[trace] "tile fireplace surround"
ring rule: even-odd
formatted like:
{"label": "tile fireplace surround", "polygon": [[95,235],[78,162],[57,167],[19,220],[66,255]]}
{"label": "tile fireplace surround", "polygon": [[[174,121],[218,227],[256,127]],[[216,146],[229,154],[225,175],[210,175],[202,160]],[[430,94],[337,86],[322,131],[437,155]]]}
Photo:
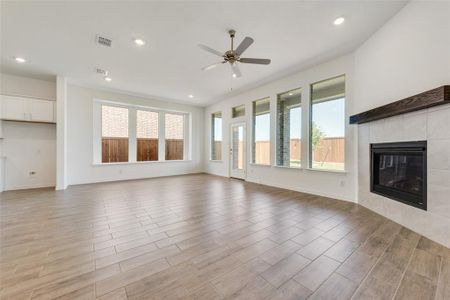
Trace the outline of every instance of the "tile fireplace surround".
{"label": "tile fireplace surround", "polygon": [[[358,151],[359,203],[364,206],[405,226],[445,246],[450,247],[450,104],[439,106],[358,125]],[[413,141],[421,141],[428,140],[427,158],[428,162],[427,168],[428,184],[428,207],[427,211],[416,208],[370,192],[370,143],[377,143]]]}

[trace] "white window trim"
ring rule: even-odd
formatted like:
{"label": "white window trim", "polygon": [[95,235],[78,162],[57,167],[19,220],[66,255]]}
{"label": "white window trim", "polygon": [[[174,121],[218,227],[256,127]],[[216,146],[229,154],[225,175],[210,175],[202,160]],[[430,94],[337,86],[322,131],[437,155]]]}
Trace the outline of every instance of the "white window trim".
{"label": "white window trim", "polygon": [[[347,97],[348,84],[347,79],[347,74],[345,73],[340,74],[328,77],[325,79],[312,82],[308,83],[307,86],[306,93],[307,97],[305,99],[307,102],[307,108],[304,112],[307,117],[307,133],[306,137],[307,149],[306,153],[307,159],[307,165],[303,169],[309,171],[340,174],[347,174],[348,172],[347,151],[348,147],[347,143],[348,139],[347,117],[347,110],[348,106]],[[312,150],[311,139],[312,117],[312,107],[313,103],[311,98],[312,96],[312,87],[314,84],[329,80],[340,76],[344,76],[345,93],[341,96],[344,98],[344,120],[345,124],[344,129],[344,142],[345,146],[344,159],[344,169],[342,170],[323,169],[317,168],[312,168]]]}
{"label": "white window trim", "polygon": [[[256,166],[269,166],[269,167],[273,166],[272,158],[273,159],[272,139],[273,123],[272,125],[273,111],[272,113],[273,106],[272,99],[271,95],[266,97],[260,98],[256,100],[251,101],[251,112],[250,116],[251,120],[251,137],[250,158],[249,165]],[[256,140],[255,125],[256,119],[254,103],[261,100],[266,100],[264,99],[269,99],[269,149],[270,147],[269,163],[267,164],[256,163],[255,152],[256,152],[254,148],[256,145]]]}
{"label": "white window trim", "polygon": [[[209,161],[212,162],[222,162],[223,160],[223,134],[223,124],[224,124],[223,120],[223,116],[222,111],[217,111],[213,113],[210,113],[211,119],[210,118],[211,129],[209,135],[209,147],[210,145],[209,154]],[[221,132],[222,132],[221,151],[221,159],[213,159],[213,134],[215,130],[214,119],[214,115],[218,113],[221,113],[221,119],[222,119],[221,123],[222,127]]]}
{"label": "white window trim", "polygon": [[[291,89],[286,91],[277,93],[275,97],[275,101],[274,105],[275,113],[274,112],[275,118],[274,117],[275,127],[275,148],[274,152],[275,152],[274,162],[273,166],[280,168],[298,170],[302,170],[306,168],[302,157],[304,152],[303,149],[304,139],[304,135],[303,130],[305,126],[303,119],[304,111],[304,103],[303,99],[304,93],[303,87],[299,87]],[[278,111],[278,107],[279,95],[287,93],[296,90],[300,90],[300,94],[301,98],[299,107],[301,108],[300,129],[300,134],[301,148],[302,146],[301,152],[302,154],[300,158],[300,167],[295,167],[279,165],[277,160],[279,145],[280,147],[280,140],[278,139],[279,123],[278,116],[279,112]]]}
{"label": "white window trim", "polygon": [[[191,161],[192,145],[191,141],[192,127],[192,115],[190,112],[166,109],[125,103],[101,99],[93,99],[93,160],[92,165],[99,166],[135,164],[143,164],[167,162],[182,162]],[[128,128],[129,150],[129,158],[128,162],[102,163],[102,105],[125,108],[128,109]],[[137,110],[149,111],[158,113],[158,161],[137,161],[137,114]],[[165,113],[184,115],[184,151],[182,160],[165,160]]]}

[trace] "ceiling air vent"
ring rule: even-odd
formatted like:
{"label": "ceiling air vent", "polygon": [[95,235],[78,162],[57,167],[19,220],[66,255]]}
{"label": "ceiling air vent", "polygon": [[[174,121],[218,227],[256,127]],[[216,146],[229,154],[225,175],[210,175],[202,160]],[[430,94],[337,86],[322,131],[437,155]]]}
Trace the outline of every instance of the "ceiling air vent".
{"label": "ceiling air vent", "polygon": [[97,68],[95,69],[96,73],[103,75],[105,75],[105,77],[108,73],[107,71],[100,68]]}
{"label": "ceiling air vent", "polygon": [[113,46],[112,45],[112,40],[108,38],[103,36],[97,35],[96,38],[96,42],[101,45],[109,47]]}

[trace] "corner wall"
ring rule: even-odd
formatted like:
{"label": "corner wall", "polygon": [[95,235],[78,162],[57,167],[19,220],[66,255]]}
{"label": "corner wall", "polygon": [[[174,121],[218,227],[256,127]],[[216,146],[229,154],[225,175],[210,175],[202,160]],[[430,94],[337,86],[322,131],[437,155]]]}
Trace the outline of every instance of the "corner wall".
{"label": "corner wall", "polygon": [[[356,126],[359,132],[358,144],[359,148],[358,169],[358,196],[360,204],[450,248],[450,162],[450,106],[442,106]],[[355,102],[353,113],[358,113],[376,107],[450,83],[450,2],[412,2],[407,5],[359,48],[355,53]],[[417,209],[370,192],[369,181],[370,175],[369,160],[369,144],[377,142],[412,141],[410,140],[428,140],[428,211]]]}

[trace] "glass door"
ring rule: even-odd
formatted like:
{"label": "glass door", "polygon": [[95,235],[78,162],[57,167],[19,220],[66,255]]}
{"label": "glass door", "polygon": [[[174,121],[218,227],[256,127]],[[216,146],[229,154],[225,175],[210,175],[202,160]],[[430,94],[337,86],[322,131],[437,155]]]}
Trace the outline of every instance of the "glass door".
{"label": "glass door", "polygon": [[242,179],[245,179],[246,159],[245,161],[246,153],[245,125],[245,123],[236,123],[231,125],[231,130],[230,139],[231,137],[230,146],[230,177]]}

